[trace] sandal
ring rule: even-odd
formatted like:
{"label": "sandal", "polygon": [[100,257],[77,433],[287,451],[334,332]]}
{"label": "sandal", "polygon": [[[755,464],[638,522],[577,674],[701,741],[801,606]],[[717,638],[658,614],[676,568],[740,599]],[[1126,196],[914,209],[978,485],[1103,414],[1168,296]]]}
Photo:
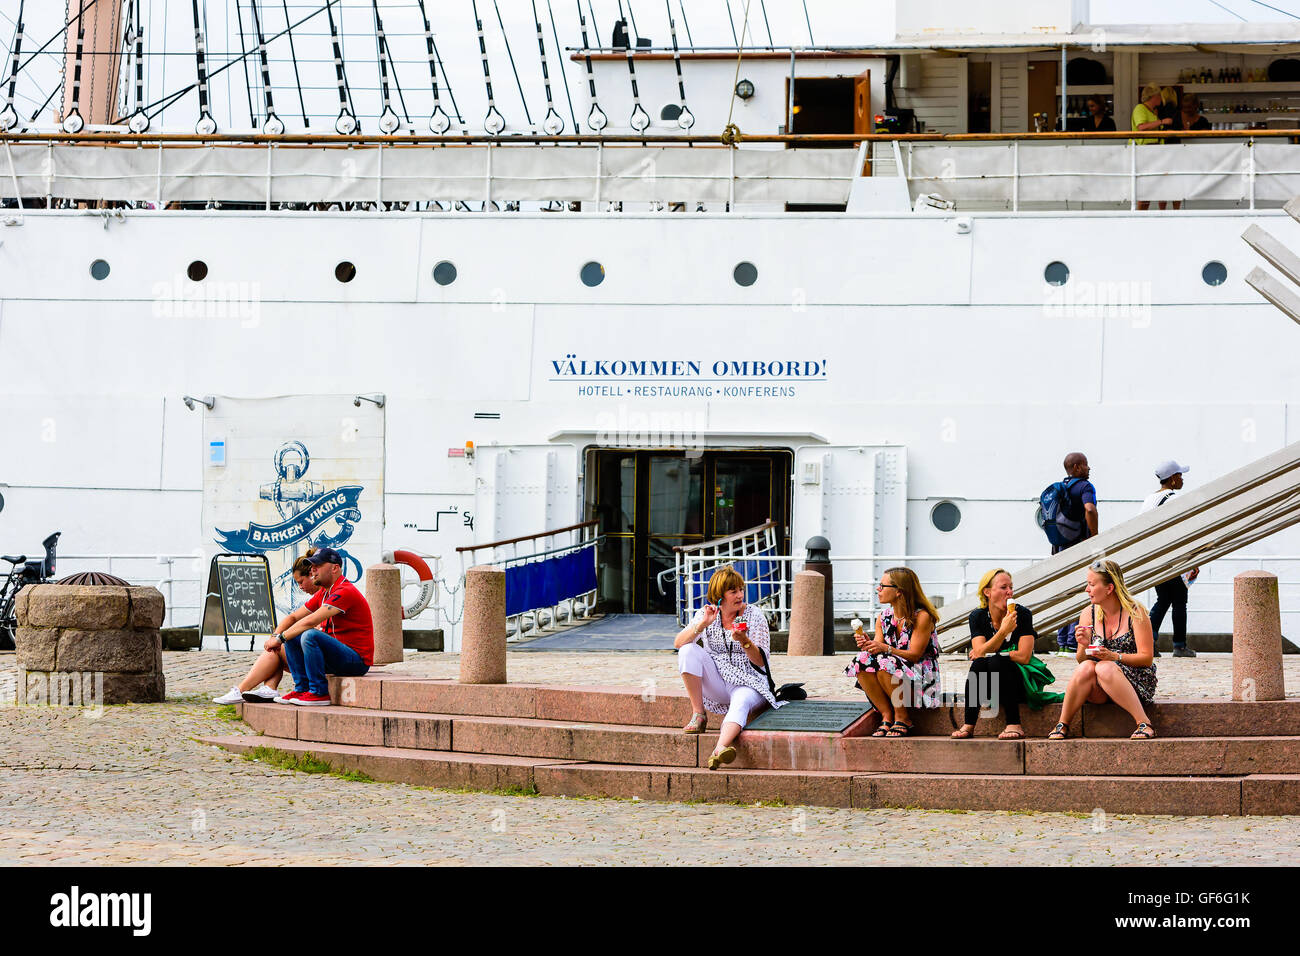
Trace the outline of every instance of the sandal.
{"label": "sandal", "polygon": [[889,738],[898,738],[910,736],[914,729],[914,725],[899,721],[895,721],[888,732],[885,736]]}
{"label": "sandal", "polygon": [[963,724],[960,728],[956,729],[950,736],[954,739],[967,739],[973,737],[974,733],[974,725]]}
{"label": "sandal", "polygon": [[729,746],[713,753],[708,760],[707,767],[710,770],[715,770],[722,764],[729,764],[735,759],[737,752],[734,747]]}
{"label": "sandal", "polygon": [[870,735],[871,737],[880,738],[887,736],[894,723],[888,721],[882,720],[878,728]]}
{"label": "sandal", "polygon": [[1063,740],[1068,738],[1068,728],[1066,724],[1062,722],[1058,722],[1046,738],[1049,740]]}
{"label": "sandal", "polygon": [[1008,729],[1002,732],[998,737],[999,740],[1012,741],[1025,739],[1025,735],[1023,731],[1012,731]]}
{"label": "sandal", "polygon": [[707,714],[699,713],[695,713],[692,717],[688,724],[683,727],[683,733],[688,734],[701,734],[707,730]]}
{"label": "sandal", "polygon": [[1138,740],[1143,739],[1152,739],[1157,736],[1147,722],[1143,722],[1138,724],[1130,739]]}

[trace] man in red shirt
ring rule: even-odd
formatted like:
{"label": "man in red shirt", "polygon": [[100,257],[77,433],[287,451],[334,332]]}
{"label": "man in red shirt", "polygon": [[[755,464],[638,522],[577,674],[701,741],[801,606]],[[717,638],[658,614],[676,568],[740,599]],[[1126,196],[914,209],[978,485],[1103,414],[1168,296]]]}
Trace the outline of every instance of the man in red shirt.
{"label": "man in red shirt", "polygon": [[326,674],[341,676],[362,676],[373,663],[373,634],[371,614],[367,600],[343,574],[342,557],[332,548],[322,548],[307,560],[313,565],[313,579],[319,589],[303,607],[308,613],[279,634],[272,636],[284,649],[286,662],[295,684],[294,691],[277,699],[277,703],[290,703],[303,706],[326,706],[330,704]]}

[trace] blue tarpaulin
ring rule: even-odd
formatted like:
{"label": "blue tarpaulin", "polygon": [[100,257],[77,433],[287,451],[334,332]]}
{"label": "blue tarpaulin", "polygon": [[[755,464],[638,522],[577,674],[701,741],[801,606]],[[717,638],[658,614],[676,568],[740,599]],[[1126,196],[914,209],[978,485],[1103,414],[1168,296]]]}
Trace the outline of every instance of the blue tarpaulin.
{"label": "blue tarpaulin", "polygon": [[530,562],[506,567],[506,615],[511,616],[541,608],[553,607],[562,601],[594,591],[597,585],[594,545],[566,553]]}

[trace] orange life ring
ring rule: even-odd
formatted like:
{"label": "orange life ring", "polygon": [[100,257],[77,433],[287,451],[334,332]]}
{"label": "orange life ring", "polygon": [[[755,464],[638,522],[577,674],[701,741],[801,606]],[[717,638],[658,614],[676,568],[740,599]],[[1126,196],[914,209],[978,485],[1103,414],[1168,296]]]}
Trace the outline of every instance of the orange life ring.
{"label": "orange life ring", "polygon": [[427,608],[435,595],[436,587],[432,572],[423,558],[413,552],[402,550],[397,550],[383,556],[386,562],[409,567],[416,571],[420,584],[419,590],[414,600],[403,607],[403,616],[407,619],[415,617]]}

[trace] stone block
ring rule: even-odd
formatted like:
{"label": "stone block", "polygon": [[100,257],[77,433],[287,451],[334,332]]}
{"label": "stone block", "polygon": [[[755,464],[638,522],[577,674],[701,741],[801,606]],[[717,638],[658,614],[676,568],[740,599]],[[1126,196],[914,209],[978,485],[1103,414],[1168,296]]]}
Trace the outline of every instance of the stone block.
{"label": "stone block", "polygon": [[[57,652],[60,630],[56,628],[45,628],[20,625],[17,628],[15,641],[17,665],[20,670],[37,671],[52,671],[56,668]],[[25,588],[19,595],[20,599],[26,592]]]}
{"label": "stone block", "polygon": [[162,593],[153,587],[132,587],[127,589],[130,606],[130,626],[137,629],[153,629],[162,627],[165,616],[165,602]]}
{"label": "stone block", "polygon": [[[919,736],[935,736],[950,737],[952,731],[962,724],[964,717],[962,702],[958,701],[947,706],[936,708],[913,708],[908,711]],[[1025,705],[1021,707],[1022,726],[1028,738],[1045,737],[1053,729],[1060,716],[1060,704],[1050,704],[1039,710],[1034,710]],[[995,737],[1006,728],[1005,711],[999,711],[995,717],[978,717],[975,727],[975,737]],[[1081,735],[1084,731],[1085,724],[1080,714],[1076,714],[1070,725],[1071,736]]]}
{"label": "stone block", "polygon": [[1246,776],[1242,782],[1242,815],[1300,815],[1300,774],[1262,774]]}
{"label": "stone block", "polygon": [[505,684],[506,678],[505,573],[488,566],[474,566],[466,574],[459,679],[462,684]]}
{"label": "stone block", "polygon": [[103,704],[110,705],[135,702],[140,703],[150,703],[165,701],[165,677],[160,671],[155,673],[105,673],[104,678],[104,691]]}
{"label": "stone block", "polygon": [[744,771],[634,767],[583,763],[577,764],[536,766],[534,779],[539,792],[545,795],[633,797],[656,800],[754,803],[762,801],[799,805],[846,807],[850,805],[852,775],[843,773],[807,773],[783,771]]}
{"label": "stone block", "polygon": [[821,656],[823,648],[823,632],[826,578],[820,573],[813,571],[800,571],[795,574],[793,589],[792,610],[788,643],[788,655],[792,657],[799,656]]}
{"label": "stone block", "polygon": [[41,584],[23,590],[30,591],[27,612],[30,624],[37,626],[82,629],[119,629],[128,626],[130,604],[127,588],[110,586],[89,586]]}
{"label": "stone block", "polygon": [[288,705],[279,705],[272,702],[254,704],[244,703],[240,706],[242,719],[253,729],[265,735],[279,738],[296,739],[298,713],[304,709]]}
{"label": "stone block", "polygon": [[161,638],[158,628],[146,630],[86,630],[67,628],[61,631],[58,647],[57,667],[61,670],[76,671],[97,671],[127,673],[161,673]]}
{"label": "stone block", "polygon": [[365,571],[365,594],[371,610],[374,642],[374,665],[380,665],[402,661],[403,655],[402,621],[404,617],[400,568],[391,564],[376,564]]}
{"label": "stone block", "polygon": [[[295,708],[299,712],[297,724],[297,736],[299,740],[363,746],[384,746],[384,718],[376,712],[362,711],[352,708],[333,707],[313,708]],[[284,705],[276,705],[283,709]]]}
{"label": "stone block", "polygon": [[[621,688],[606,686],[537,686],[536,691],[536,716],[541,719],[596,723],[680,728],[690,721],[692,708],[680,681],[675,681],[668,687]],[[720,720],[720,715],[710,715],[715,727]]]}
{"label": "stone block", "polygon": [[31,587],[27,587],[20,590],[15,599],[15,612],[17,623],[20,627],[28,625],[28,603],[30,599],[31,591]]}
{"label": "stone block", "polygon": [[882,774],[855,777],[853,784],[853,806],[858,808],[911,807],[926,809],[1009,810],[1091,813],[1098,808],[1109,814],[1238,815],[1241,811],[1241,779],[1228,777],[1131,777],[986,775]]}
{"label": "stone block", "polygon": [[[1187,737],[1300,736],[1300,700],[1243,702],[1221,699],[1160,700],[1146,708],[1154,729],[1162,738]],[[1082,709],[1084,733],[1086,737],[1128,737],[1134,729],[1134,720],[1115,704],[1094,705],[1086,703]]]}
{"label": "stone block", "polygon": [[383,719],[383,746],[420,750],[449,751],[453,749],[452,719],[432,715],[412,714],[397,714],[381,711]]}
{"label": "stone block", "polygon": [[1245,571],[1234,578],[1233,613],[1233,658],[1232,699],[1245,702],[1277,701],[1285,698],[1278,580],[1276,575],[1261,570]]}
{"label": "stone block", "polygon": [[678,729],[608,725],[579,725],[540,720],[487,717],[460,717],[453,720],[452,739],[455,751],[559,758],[591,762],[627,764],[645,766],[672,766],[693,767],[697,765],[697,736],[684,734]]}
{"label": "stone block", "polygon": [[462,684],[450,681],[385,679],[381,683],[381,705],[383,710],[435,714],[519,717],[531,718],[535,716],[535,688],[530,685],[484,685]]}
{"label": "stone block", "polygon": [[329,691],[332,702],[337,705],[370,709],[379,709],[381,705],[381,678],[364,676],[360,677],[346,677],[330,676],[328,679]]}

